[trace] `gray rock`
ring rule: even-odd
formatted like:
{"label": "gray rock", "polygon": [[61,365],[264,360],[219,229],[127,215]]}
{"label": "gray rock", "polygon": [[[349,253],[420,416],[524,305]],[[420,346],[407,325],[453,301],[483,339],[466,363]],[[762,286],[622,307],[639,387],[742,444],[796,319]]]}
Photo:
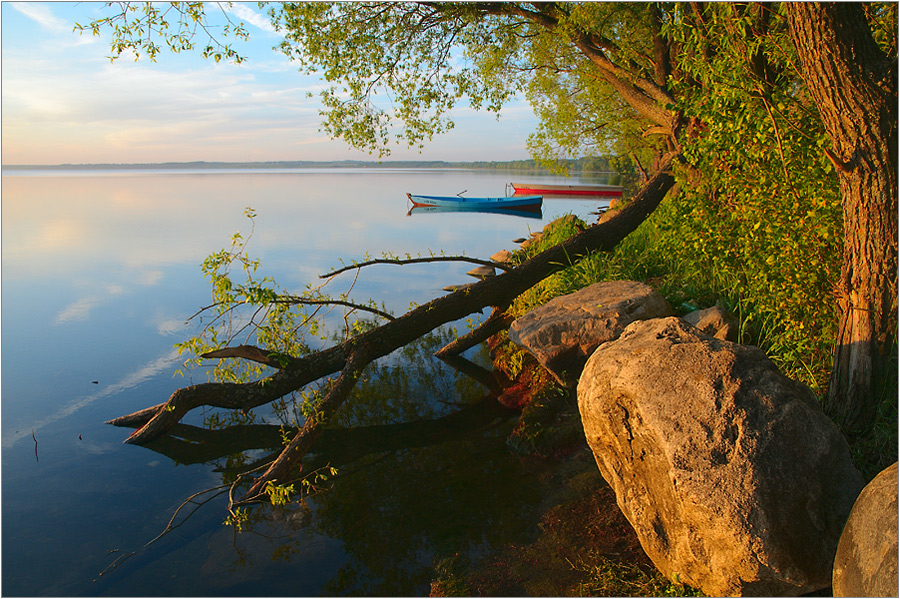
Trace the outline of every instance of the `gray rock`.
{"label": "gray rock", "polygon": [[513,255],[509,250],[502,249],[490,257],[490,261],[497,262],[503,264],[507,264],[511,259]]}
{"label": "gray rock", "polygon": [[597,283],[572,294],[556,298],[515,320],[509,328],[509,339],[529,352],[565,386],[574,387],[589,355],[601,344],[616,338],[632,321],[670,315],[672,311],[665,299],[648,285],[632,281],[611,281]]}
{"label": "gray rock", "polygon": [[739,321],[733,316],[719,306],[714,306],[709,308],[693,311],[681,317],[687,322],[701,330],[704,333],[719,339],[733,341],[737,341],[739,326]]}
{"label": "gray rock", "polygon": [[835,559],[832,583],[834,596],[879,597],[897,597],[900,592],[898,585],[898,466],[896,462],[877,475],[863,490],[855,502],[839,542]]}
{"label": "gray rock", "polygon": [[795,595],[830,587],[832,565],[840,533],[862,484],[842,434],[825,415],[810,389],[781,375],[760,349],[711,338],[676,317],[631,323],[618,340],[600,346],[589,358],[578,386],[578,402],[587,439],[602,475],[616,492],[618,504],[634,528],[646,553],[664,575],[696,587],[711,596],[754,595]]}

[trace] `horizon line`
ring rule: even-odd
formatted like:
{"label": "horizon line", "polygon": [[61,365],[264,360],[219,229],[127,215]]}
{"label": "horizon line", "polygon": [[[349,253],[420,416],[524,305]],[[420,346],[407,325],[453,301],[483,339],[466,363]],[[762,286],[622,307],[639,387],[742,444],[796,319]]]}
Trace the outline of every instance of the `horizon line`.
{"label": "horizon line", "polygon": [[508,163],[517,162],[536,162],[532,159],[499,160],[489,161],[485,160],[463,161],[431,160],[377,160],[343,159],[339,160],[279,160],[257,161],[207,161],[203,160],[187,161],[181,161],[118,163],[108,162],[86,163],[27,164],[1,164],[0,168],[21,168],[80,167],[114,166],[119,167],[142,166],[183,166],[204,165],[208,166],[229,165],[264,165],[303,164],[371,164],[403,163],[412,164],[488,164],[500,162]]}
{"label": "horizon line", "polygon": [[[421,165],[496,164],[530,163],[538,167],[538,162],[532,158],[526,159],[500,160],[479,160],[463,161],[402,159],[390,160],[371,160],[353,159],[331,160],[279,160],[257,161],[207,161],[203,160],[185,161],[118,163],[107,162],[89,163],[24,164],[0,164],[0,169],[71,168],[87,168],[110,167],[122,168],[129,167],[189,167],[194,166],[217,167],[226,167],[238,165],[246,167],[274,167],[288,165],[388,165],[392,164]],[[582,159],[562,159],[561,162],[576,162]],[[585,159],[594,159],[597,157],[585,157]]]}

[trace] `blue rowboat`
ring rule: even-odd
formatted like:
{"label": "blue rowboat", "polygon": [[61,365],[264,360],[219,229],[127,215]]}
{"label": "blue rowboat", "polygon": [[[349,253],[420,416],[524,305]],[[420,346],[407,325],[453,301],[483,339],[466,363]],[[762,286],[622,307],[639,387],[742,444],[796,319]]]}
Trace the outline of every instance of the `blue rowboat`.
{"label": "blue rowboat", "polygon": [[424,206],[471,208],[501,208],[525,210],[539,210],[542,204],[542,196],[493,197],[432,196],[422,195],[406,194],[415,207]]}

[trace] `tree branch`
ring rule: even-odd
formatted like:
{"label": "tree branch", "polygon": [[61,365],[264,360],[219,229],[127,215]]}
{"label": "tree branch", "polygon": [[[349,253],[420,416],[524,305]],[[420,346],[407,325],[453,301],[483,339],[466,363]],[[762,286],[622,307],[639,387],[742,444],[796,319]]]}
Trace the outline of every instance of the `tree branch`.
{"label": "tree branch", "polygon": [[466,262],[479,265],[492,266],[508,272],[512,267],[498,262],[462,256],[431,256],[433,257],[421,258],[395,259],[386,258],[382,259],[373,259],[343,267],[318,276],[323,279],[330,278],[348,271],[361,268],[372,265],[381,264],[401,265],[436,262]]}
{"label": "tree branch", "polygon": [[[580,29],[569,33],[572,37],[574,46],[597,67],[599,73],[619,94],[624,100],[642,116],[669,130],[674,138],[679,118],[677,114],[665,107],[675,102],[665,83],[660,84],[643,76],[640,72],[621,66],[608,56],[606,52],[614,52],[617,48],[613,42],[600,34]],[[469,5],[485,15],[504,16],[517,16],[552,31],[560,26],[560,17],[565,15],[565,10],[557,3],[536,3],[536,10],[531,10],[518,3],[488,2],[477,2]]]}
{"label": "tree branch", "polygon": [[343,300],[329,299],[315,300],[317,299],[308,299],[295,296],[281,296],[272,302],[274,303],[312,305],[332,305],[349,307],[355,310],[365,311],[379,316],[389,321],[396,319],[393,315],[373,307]]}
{"label": "tree branch", "polygon": [[486,340],[495,334],[508,327],[512,322],[515,319],[505,311],[508,306],[502,307],[495,307],[489,317],[475,329],[449,343],[437,351],[434,355],[439,358],[444,359],[455,356],[480,343]]}
{"label": "tree branch", "polygon": [[225,348],[205,353],[199,357],[208,359],[223,358],[241,358],[249,360],[279,369],[283,367],[283,360],[277,355],[273,353],[265,351],[255,346],[249,345],[240,345],[240,346]]}
{"label": "tree branch", "polygon": [[[325,428],[315,446],[317,457],[309,459],[303,470],[315,469],[326,464],[337,467],[355,461],[365,455],[439,443],[466,434],[474,428],[487,427],[518,412],[502,406],[493,397],[489,396],[484,399],[443,416],[432,419],[381,425],[373,425],[348,428]],[[144,446],[180,464],[188,465],[212,462],[248,450],[276,450],[268,459],[262,458],[266,467],[284,449],[283,436],[287,431],[293,437],[300,430],[296,427],[287,428],[273,424],[236,425],[213,430],[191,425],[177,424],[168,435]],[[489,372],[476,366],[462,358],[457,358],[448,363],[455,368],[461,367],[467,375],[476,377],[483,384],[493,390],[497,388],[497,382]],[[256,462],[233,468],[217,468],[216,471],[247,472],[256,468],[260,464]]]}
{"label": "tree branch", "polygon": [[256,501],[262,493],[267,482],[279,483],[286,480],[294,466],[299,463],[321,434],[329,418],[344,402],[365,368],[373,358],[364,344],[359,344],[350,356],[341,374],[329,390],[323,400],[316,406],[317,412],[315,416],[308,419],[291,441],[260,478],[256,480],[250,489],[238,503]]}

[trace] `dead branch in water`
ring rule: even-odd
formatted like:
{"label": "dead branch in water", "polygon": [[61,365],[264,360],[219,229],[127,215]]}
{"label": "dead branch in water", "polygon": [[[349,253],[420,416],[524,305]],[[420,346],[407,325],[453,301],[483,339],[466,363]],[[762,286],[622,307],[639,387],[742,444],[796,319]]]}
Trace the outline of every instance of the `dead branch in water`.
{"label": "dead branch in water", "polygon": [[[310,418],[239,503],[258,500],[266,482],[283,483],[316,441],[329,417],[344,402],[362,371],[369,363],[402,347],[446,323],[455,321],[488,307],[500,308],[482,326],[438,353],[448,356],[507,324],[501,312],[519,295],[545,278],[593,251],[609,251],[643,222],[662,200],[675,181],[668,171],[671,160],[670,156],[628,205],[611,218],[595,225],[561,243],[502,273],[426,303],[395,319],[336,345],[302,357],[278,356],[280,368],[270,376],[249,383],[203,383],[176,390],[167,402],[108,422],[120,426],[141,425],[125,442],[136,444],[144,444],[165,434],[192,409],[202,406],[247,410],[274,401],[315,381],[340,373],[316,408],[316,417]],[[263,349],[244,346],[211,352],[204,357],[236,356],[264,363],[271,355]]]}

